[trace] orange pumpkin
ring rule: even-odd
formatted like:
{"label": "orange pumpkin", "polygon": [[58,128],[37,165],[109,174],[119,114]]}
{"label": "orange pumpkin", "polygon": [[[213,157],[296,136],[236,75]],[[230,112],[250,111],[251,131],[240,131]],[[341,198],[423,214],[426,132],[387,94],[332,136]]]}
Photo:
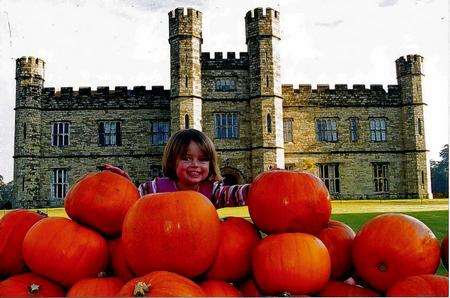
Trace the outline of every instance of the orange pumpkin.
{"label": "orange pumpkin", "polygon": [[256,177],[251,186],[248,196],[248,207],[250,215],[255,225],[260,229],[267,234],[289,232],[303,232],[316,235],[326,226],[330,218],[331,212],[331,205],[328,191],[324,183],[317,177],[309,173],[281,170],[276,170],[263,173]]}
{"label": "orange pumpkin", "polygon": [[209,280],[202,282],[200,285],[204,292],[205,292],[206,296],[213,297],[238,297],[242,296],[241,292],[232,285],[226,282],[219,280]]}
{"label": "orange pumpkin", "polygon": [[253,224],[243,218],[233,217],[229,217],[220,223],[220,243],[218,253],[212,266],[206,274],[207,279],[212,279],[228,281],[235,281],[247,276],[251,269],[251,254],[256,244],[261,237]]}
{"label": "orange pumpkin", "polygon": [[34,273],[23,273],[25,274],[16,275],[12,276],[4,281],[0,282],[0,297],[61,297],[65,296],[65,292],[63,288],[59,285],[50,281],[45,278]]}
{"label": "orange pumpkin", "polygon": [[430,275],[425,275],[411,276],[396,283],[389,288],[387,292],[387,296],[394,297],[449,297],[449,281],[448,277],[444,276],[434,275],[428,274]]}
{"label": "orange pumpkin", "polygon": [[144,296],[163,297],[200,297],[205,296],[205,294],[201,287],[189,279],[178,274],[164,271],[155,271],[143,276],[133,279],[126,283],[118,293],[117,296],[128,297],[140,297]]}
{"label": "orange pumpkin", "polygon": [[24,237],[30,228],[38,221],[46,217],[47,216],[36,212],[21,209],[8,212],[0,219],[0,276],[6,277],[12,275],[21,273],[26,271],[26,267],[22,255],[22,245]]}
{"label": "orange pumpkin", "polygon": [[80,279],[92,277],[96,277],[99,272],[104,271],[108,260],[108,250],[106,240],[99,234],[69,219],[60,217],[49,217],[41,220],[32,227],[25,236],[23,243],[23,256],[26,264],[34,272],[42,275],[60,283],[65,286],[71,286]]}
{"label": "orange pumpkin", "polygon": [[127,262],[134,273],[139,276],[157,270],[174,272],[189,277],[194,277],[203,273],[212,265],[218,249],[220,237],[220,221],[216,210],[212,203],[203,195],[194,191],[177,191],[179,192],[150,194],[143,197],[130,208],[124,220],[122,239]]}
{"label": "orange pumpkin", "polygon": [[355,236],[355,232],[347,225],[341,222],[333,220],[330,220],[326,228],[321,231],[318,237],[319,237],[327,248],[330,255],[331,263],[331,279],[339,280],[347,278],[351,272],[352,267],[351,252],[353,240]]}
{"label": "orange pumpkin", "polygon": [[385,291],[396,282],[409,276],[424,274],[431,274],[435,273],[440,261],[440,245],[433,233],[427,226],[420,221],[410,216],[403,214],[382,214],[372,219],[365,223],[355,237],[353,244],[352,256],[357,275],[365,281],[372,287],[380,291]]}
{"label": "orange pumpkin", "polygon": [[110,260],[109,264],[111,268],[114,273],[114,275],[120,278],[126,282],[130,280],[135,277],[134,273],[131,270],[126,262],[123,246],[121,237],[113,240],[109,240],[108,243],[109,252]]}
{"label": "orange pumpkin", "polygon": [[443,266],[448,270],[449,265],[448,256],[449,251],[448,244],[448,233],[443,239],[441,243],[441,258]]}
{"label": "orange pumpkin", "polygon": [[238,288],[241,292],[244,297],[261,297],[263,296],[261,292],[258,288],[253,280],[254,279],[250,279],[240,284],[240,286]]}
{"label": "orange pumpkin", "polygon": [[376,297],[380,296],[378,293],[372,290],[355,285],[348,284],[348,283],[330,280],[325,287],[320,290],[319,295],[321,297]]}
{"label": "orange pumpkin", "polygon": [[261,290],[265,293],[271,295],[276,295],[284,292],[294,295],[310,294],[319,291],[328,281],[330,274],[330,258],[327,249],[320,239],[312,235],[301,233],[282,233],[268,236],[260,241],[254,250],[252,258],[252,264],[254,279]]}
{"label": "orange pumpkin", "polygon": [[97,277],[99,278],[82,279],[75,283],[70,289],[67,294],[67,297],[115,297],[124,284],[124,281],[119,278],[115,277]]}
{"label": "orange pumpkin", "polygon": [[72,219],[80,223],[91,227],[106,235],[111,236],[119,235],[121,231],[123,220],[127,211],[138,199],[140,195],[137,188],[131,181],[124,177],[110,171],[104,171],[96,173],[89,173],[78,181],[69,191],[66,196],[64,205],[67,215]]}

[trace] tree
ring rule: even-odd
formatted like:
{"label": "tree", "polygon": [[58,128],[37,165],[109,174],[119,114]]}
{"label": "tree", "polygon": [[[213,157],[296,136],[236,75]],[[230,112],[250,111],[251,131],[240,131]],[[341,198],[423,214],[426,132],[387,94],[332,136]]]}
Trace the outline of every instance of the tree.
{"label": "tree", "polygon": [[441,159],[438,161],[431,160],[431,181],[432,191],[434,196],[438,197],[443,196],[448,197],[449,183],[449,175],[448,177],[449,171],[448,165],[449,159],[449,147],[447,143],[441,150],[439,154]]}

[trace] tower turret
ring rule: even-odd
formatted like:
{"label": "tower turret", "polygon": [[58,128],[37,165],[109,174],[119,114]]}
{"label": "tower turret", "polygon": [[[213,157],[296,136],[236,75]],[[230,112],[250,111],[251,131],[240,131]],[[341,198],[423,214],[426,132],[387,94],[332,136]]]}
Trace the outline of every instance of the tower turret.
{"label": "tower turret", "polygon": [[280,16],[278,12],[270,8],[265,9],[257,8],[252,11],[247,12],[245,19],[246,33],[246,41],[249,57],[249,68],[250,102],[252,113],[251,123],[252,127],[252,162],[253,176],[272,167],[284,168],[283,120],[280,73],[280,55],[279,51],[280,31]]}
{"label": "tower turret", "polygon": [[201,62],[200,62],[202,38],[202,13],[189,7],[186,12],[183,8],[178,8],[173,11],[169,12],[169,32],[170,54],[171,94],[171,113],[172,119],[171,128],[173,132],[183,128],[189,127],[201,130],[202,108],[201,69]]}
{"label": "tower turret", "polygon": [[41,188],[39,168],[41,129],[41,96],[44,83],[44,75],[45,65],[44,61],[38,58],[30,57],[23,57],[16,60],[16,93],[15,122],[14,169],[14,198],[13,207],[23,207],[27,208],[43,206],[46,204],[39,201],[40,196],[39,193]]}

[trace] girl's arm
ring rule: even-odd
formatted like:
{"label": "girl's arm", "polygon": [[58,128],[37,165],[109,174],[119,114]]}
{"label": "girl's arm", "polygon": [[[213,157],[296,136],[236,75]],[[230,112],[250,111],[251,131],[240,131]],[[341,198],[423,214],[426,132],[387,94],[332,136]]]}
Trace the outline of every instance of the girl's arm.
{"label": "girl's arm", "polygon": [[244,206],[247,205],[247,195],[249,190],[250,184],[226,186],[221,183],[222,182],[216,181],[213,186],[212,197],[211,201],[212,201],[216,208]]}
{"label": "girl's arm", "polygon": [[139,185],[138,190],[140,194],[141,197],[147,194],[156,193],[156,181],[155,179],[153,180],[149,180]]}

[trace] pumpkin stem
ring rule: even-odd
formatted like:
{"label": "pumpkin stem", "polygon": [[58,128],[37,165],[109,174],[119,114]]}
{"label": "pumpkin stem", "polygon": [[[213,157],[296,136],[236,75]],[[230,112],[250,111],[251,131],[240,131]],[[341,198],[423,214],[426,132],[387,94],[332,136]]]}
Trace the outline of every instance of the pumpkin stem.
{"label": "pumpkin stem", "polygon": [[29,294],[38,294],[40,289],[40,286],[36,284],[33,283],[28,286],[28,290]]}
{"label": "pumpkin stem", "polygon": [[282,292],[280,295],[280,297],[291,297],[291,294],[288,292]]}
{"label": "pumpkin stem", "polygon": [[143,297],[149,292],[150,288],[151,287],[144,282],[138,282],[135,286],[133,293],[133,296],[136,297]]}
{"label": "pumpkin stem", "polygon": [[377,267],[379,271],[380,270],[382,272],[386,272],[387,270],[387,266],[384,262],[380,262],[382,263],[379,263]]}
{"label": "pumpkin stem", "polygon": [[98,273],[97,277],[99,278],[103,278],[108,276],[108,274],[104,271],[102,271]]}
{"label": "pumpkin stem", "polygon": [[48,214],[40,210],[35,211],[40,215],[47,217],[48,217]]}

